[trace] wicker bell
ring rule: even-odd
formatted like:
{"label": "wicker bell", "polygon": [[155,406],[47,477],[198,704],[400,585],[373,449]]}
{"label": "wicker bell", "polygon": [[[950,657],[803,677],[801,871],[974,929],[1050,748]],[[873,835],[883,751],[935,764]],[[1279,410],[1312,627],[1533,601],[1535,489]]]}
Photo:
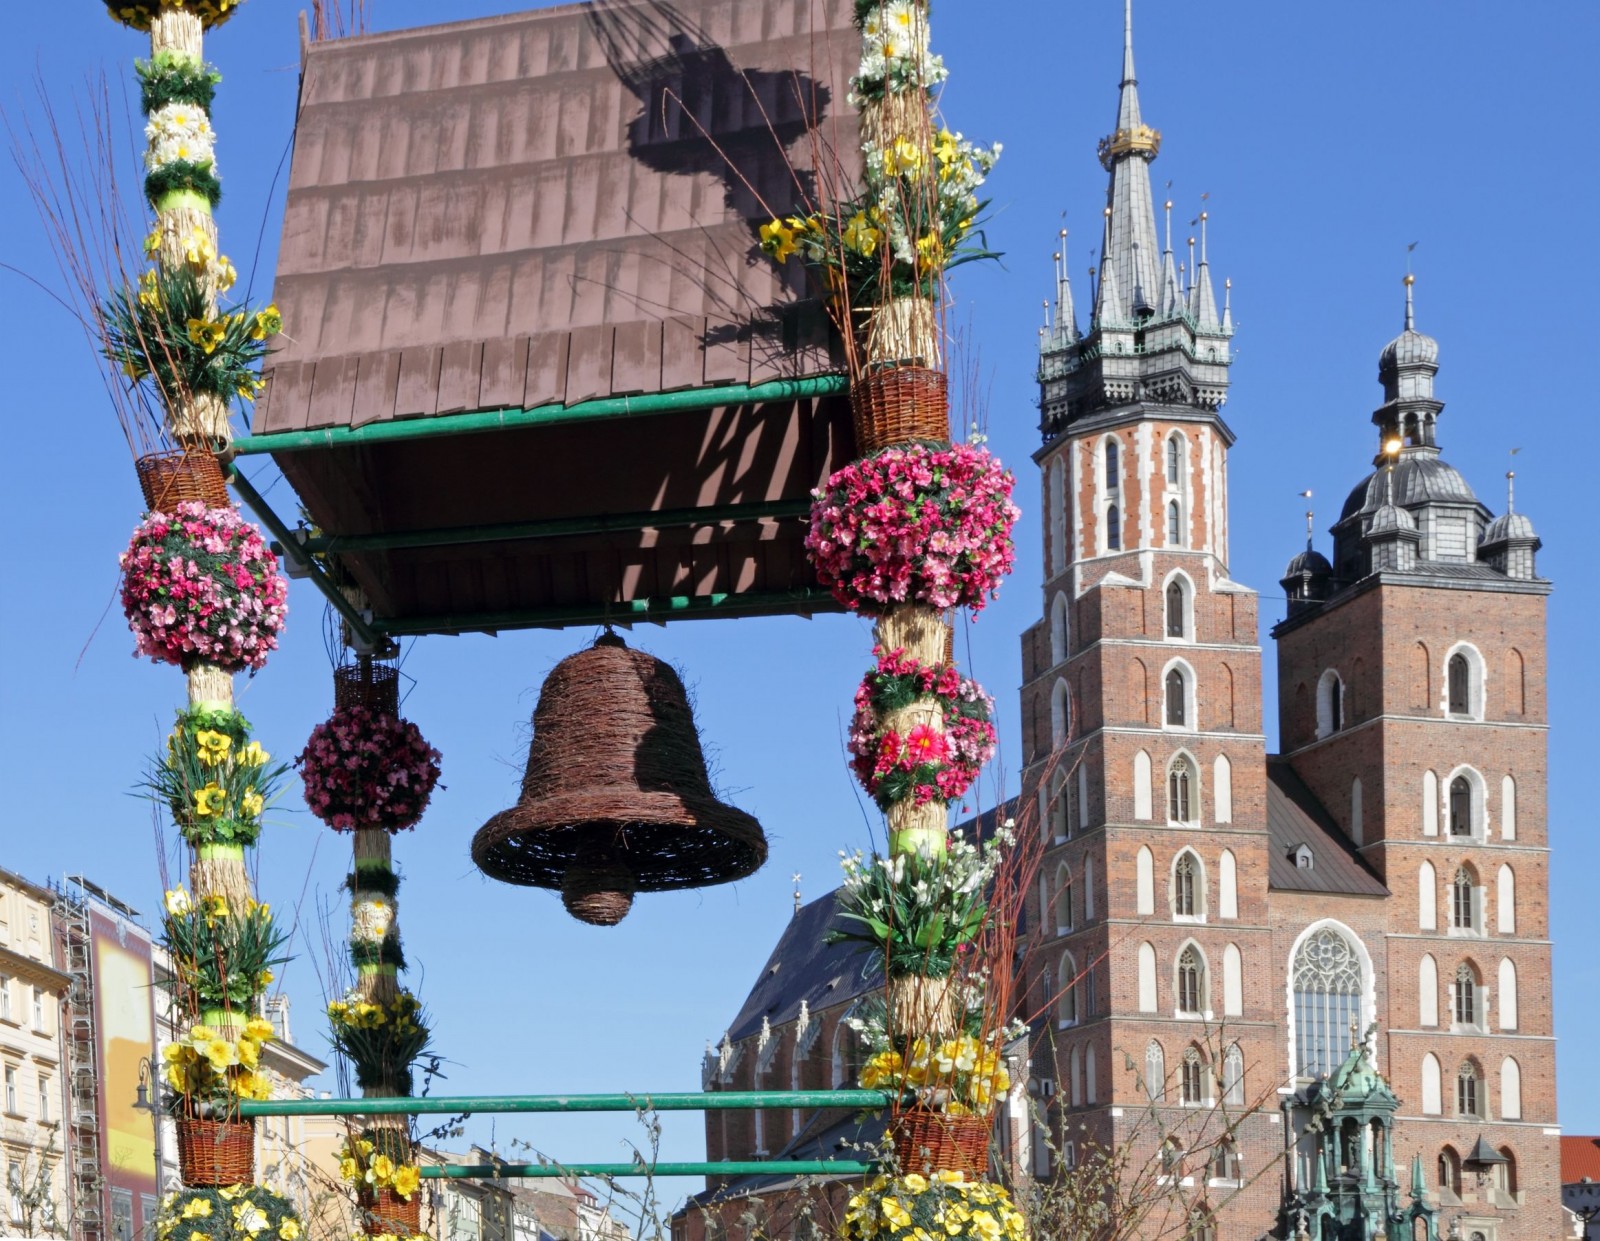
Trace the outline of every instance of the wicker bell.
{"label": "wicker bell", "polygon": [[519,803],[489,820],[472,839],[472,859],[487,875],[505,882],[561,890],[564,905],[575,918],[596,925],[616,925],[630,909],[634,893],[711,886],[750,875],[764,863],[768,846],[757,820],[713,795],[685,688],[673,668],[606,633],[589,648],[559,662],[544,683],[533,717],[533,735]]}

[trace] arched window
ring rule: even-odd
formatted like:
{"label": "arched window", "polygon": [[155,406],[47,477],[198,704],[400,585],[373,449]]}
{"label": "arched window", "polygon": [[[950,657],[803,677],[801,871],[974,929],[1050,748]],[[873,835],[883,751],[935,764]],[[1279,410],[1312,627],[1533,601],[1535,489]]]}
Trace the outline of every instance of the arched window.
{"label": "arched window", "polygon": [[1343,703],[1344,687],[1339,674],[1332,669],[1326,669],[1319,680],[1317,692],[1317,735],[1319,739],[1340,731],[1343,725]]}
{"label": "arched window", "polygon": [[1096,1052],[1092,1043],[1087,1046],[1084,1059],[1085,1081],[1085,1097],[1087,1104],[1094,1105],[1097,1101],[1097,1075]]}
{"label": "arched window", "polygon": [[1154,911],[1153,856],[1148,846],[1141,846],[1136,856],[1136,913],[1140,915],[1152,915]]}
{"label": "arched window", "polygon": [[1122,546],[1122,538],[1120,524],[1120,513],[1117,505],[1113,504],[1107,507],[1106,516],[1105,540],[1107,551],[1120,551]]}
{"label": "arched window", "polygon": [[1057,930],[1068,931],[1073,928],[1073,880],[1070,868],[1064,862],[1058,869],[1056,878],[1055,919]]}
{"label": "arched window", "polygon": [[1418,894],[1419,930],[1435,930],[1437,926],[1437,913],[1436,909],[1437,893],[1437,879],[1435,870],[1431,863],[1423,860],[1418,869]]}
{"label": "arched window", "polygon": [[1178,855],[1173,868],[1172,901],[1173,914],[1175,918],[1195,919],[1202,916],[1202,909],[1199,897],[1202,882],[1199,861],[1192,852],[1185,850]]}
{"label": "arched window", "polygon": [[1223,1080],[1224,1104],[1241,1107],[1245,1102],[1244,1087],[1244,1060],[1242,1051],[1236,1043],[1230,1045],[1224,1055]]}
{"label": "arched window", "polygon": [[1079,1107],[1082,1103],[1082,1072],[1080,1052],[1077,1047],[1072,1047],[1069,1058],[1069,1076],[1070,1090],[1069,1099],[1071,1107]]}
{"label": "arched window", "polygon": [[1506,775],[1502,781],[1502,799],[1500,819],[1501,838],[1507,840],[1515,840],[1517,835],[1516,822],[1516,782],[1512,776]]}
{"label": "arched window", "polygon": [[1225,1017],[1239,1017],[1243,1015],[1243,969],[1242,954],[1237,945],[1231,943],[1226,946],[1223,956],[1223,1012]]}
{"label": "arched window", "polygon": [[1162,1145],[1160,1154],[1161,1170],[1167,1178],[1181,1178],[1183,1174],[1183,1146],[1176,1137],[1169,1137]]}
{"label": "arched window", "polygon": [[1066,661],[1069,655],[1069,605],[1065,594],[1057,593],[1052,601],[1051,616],[1051,641],[1052,665]]}
{"label": "arched window", "polygon": [[1147,1095],[1152,1101],[1161,1101],[1165,1096],[1165,1069],[1163,1049],[1159,1043],[1153,1040],[1147,1046],[1145,1057],[1144,1082]]}
{"label": "arched window", "polygon": [[1065,840],[1069,834],[1070,813],[1069,781],[1065,772],[1057,770],[1051,775],[1048,786],[1048,794],[1045,839],[1046,844]]}
{"label": "arched window", "polygon": [[1187,697],[1187,680],[1181,668],[1173,667],[1167,673],[1165,679],[1165,722],[1168,726],[1185,727],[1188,722]]}
{"label": "arched window", "polygon": [[1076,1024],[1079,1018],[1077,996],[1079,982],[1077,968],[1074,959],[1070,953],[1064,953],[1060,962],[1060,981],[1061,991],[1057,1002],[1058,1020],[1063,1025]]}
{"label": "arched window", "polygon": [[1134,757],[1133,784],[1134,818],[1146,821],[1152,817],[1152,764],[1149,754],[1141,749]]}
{"label": "arched window", "polygon": [[1498,1023],[1501,1030],[1512,1031],[1518,1029],[1519,1023],[1518,975],[1514,963],[1508,958],[1503,958],[1498,967],[1497,1008]]}
{"label": "arched window", "polygon": [[860,1038],[847,1020],[854,1013],[853,1009],[841,1018],[835,1030],[832,1054],[832,1076],[834,1088],[851,1087],[855,1085],[861,1067],[864,1061]]}
{"label": "arched window", "polygon": [[1237,865],[1235,857],[1230,850],[1223,850],[1219,860],[1219,917],[1226,919],[1234,919],[1238,917],[1237,883]]}
{"label": "arched window", "polygon": [[1165,635],[1169,638],[1183,638],[1187,636],[1186,615],[1186,593],[1181,579],[1175,578],[1167,584],[1164,594],[1165,604]]}
{"label": "arched window", "polygon": [[1065,678],[1057,680],[1052,692],[1051,707],[1052,745],[1058,747],[1066,743],[1070,737],[1072,724],[1070,689]]}
{"label": "arched window", "polygon": [[1456,1080],[1457,1094],[1457,1115],[1466,1118],[1483,1118],[1483,1105],[1482,1074],[1475,1062],[1469,1059],[1460,1064]]}
{"label": "arched window", "polygon": [[1500,1090],[1500,1117],[1504,1120],[1520,1120],[1522,1115],[1520,1066],[1515,1059],[1508,1057],[1502,1060]]}
{"label": "arched window", "polygon": [[1295,1071],[1298,1076],[1315,1077],[1332,1073],[1348,1053],[1351,1027],[1360,1029],[1365,979],[1362,961],[1353,943],[1336,928],[1325,926],[1308,935],[1299,946],[1291,965],[1295,1043]]}
{"label": "arched window", "polygon": [[1450,657],[1447,667],[1448,693],[1448,711],[1452,714],[1467,715],[1471,713],[1470,696],[1470,667],[1466,656],[1458,651]]}
{"label": "arched window", "polygon": [[1172,763],[1168,777],[1168,818],[1171,823],[1188,824],[1198,821],[1195,812],[1197,804],[1194,795],[1195,780],[1192,766],[1186,756],[1179,756]]}
{"label": "arched window", "polygon": [[1481,989],[1476,972],[1469,963],[1463,962],[1458,968],[1453,989],[1454,1003],[1453,1020],[1459,1027],[1476,1027],[1480,1024],[1483,1011]]}
{"label": "arched window", "polygon": [[1180,505],[1175,499],[1167,504],[1167,546],[1176,547],[1182,545],[1182,525]]}
{"label": "arched window", "polygon": [[1205,997],[1205,969],[1203,960],[1198,949],[1192,944],[1182,950],[1178,959],[1176,980],[1177,1006],[1179,1012],[1186,1015],[1198,1015],[1203,1012]]}
{"label": "arched window", "polygon": [[1475,874],[1468,865],[1464,864],[1458,868],[1452,883],[1452,929],[1474,931],[1479,930],[1478,905]]}
{"label": "arched window", "polygon": [[1166,472],[1168,485],[1179,485],[1182,480],[1182,447],[1178,436],[1174,435],[1168,438],[1166,446]]}
{"label": "arched window", "polygon": [[1436,1027],[1438,1022],[1439,985],[1437,963],[1431,954],[1424,954],[1419,963],[1418,993],[1419,1015],[1419,1025],[1423,1027]]}
{"label": "arched window", "polygon": [[1181,1070],[1181,1103],[1188,1105],[1199,1105],[1207,1102],[1205,1086],[1205,1068],[1200,1054],[1197,1048],[1191,1046],[1185,1050]]}
{"label": "arched window", "polygon": [[1218,754],[1213,766],[1213,789],[1215,820],[1218,824],[1227,824],[1232,822],[1232,803],[1231,764],[1225,755]]}
{"label": "arched window", "polygon": [[1449,827],[1450,835],[1456,837],[1469,837],[1473,835],[1473,809],[1472,784],[1465,775],[1458,775],[1452,779],[1449,788]]}
{"label": "arched window", "polygon": [[1157,988],[1157,967],[1154,947],[1147,942],[1141,944],[1138,950],[1138,999],[1139,1011],[1150,1013],[1156,1012],[1158,1007]]}
{"label": "arched window", "polygon": [[1424,1055],[1421,1068],[1421,1080],[1422,1112],[1427,1115],[1438,1115],[1442,1113],[1442,1103],[1441,1066],[1436,1056],[1429,1052]]}
{"label": "arched window", "polygon": [[1437,1186],[1441,1190],[1459,1197],[1461,1190],[1461,1167],[1459,1155],[1451,1146],[1445,1146],[1440,1153],[1437,1166]]}
{"label": "arched window", "polygon": [[1508,1147],[1501,1147],[1498,1152],[1505,1162],[1491,1166],[1490,1173],[1490,1185],[1502,1194],[1515,1195],[1518,1187],[1517,1164],[1513,1151]]}
{"label": "arched window", "polygon": [[1219,1140],[1213,1152],[1211,1176],[1216,1179],[1231,1182],[1236,1182],[1242,1179],[1241,1162],[1237,1146],[1232,1139],[1225,1136]]}
{"label": "arched window", "polygon": [[1423,784],[1422,831],[1424,836],[1437,836],[1439,827],[1438,800],[1438,779],[1434,771],[1428,770],[1424,773]]}
{"label": "arched window", "polygon": [[1516,934],[1515,878],[1511,867],[1502,864],[1497,873],[1496,924],[1497,933],[1511,935]]}
{"label": "arched window", "polygon": [[1109,438],[1105,441],[1104,452],[1105,486],[1108,491],[1116,491],[1120,484],[1120,450],[1118,442],[1113,438]]}

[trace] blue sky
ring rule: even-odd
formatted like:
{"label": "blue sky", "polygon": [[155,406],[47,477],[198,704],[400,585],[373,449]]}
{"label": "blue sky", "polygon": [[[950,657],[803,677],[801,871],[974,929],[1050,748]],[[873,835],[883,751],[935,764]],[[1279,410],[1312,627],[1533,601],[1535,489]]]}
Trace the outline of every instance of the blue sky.
{"label": "blue sky", "polygon": [[[1591,773],[1600,670],[1594,647],[1593,400],[1585,373],[1600,327],[1586,234],[1600,185],[1584,120],[1600,114],[1590,51],[1600,44],[1600,6],[1551,0],[1517,11],[1489,3],[1193,4],[1140,0],[1135,18],[1143,113],[1165,136],[1154,184],[1170,180],[1180,222],[1209,194],[1213,272],[1233,279],[1238,356],[1226,417],[1240,438],[1231,458],[1232,576],[1261,590],[1264,628],[1283,615],[1278,573],[1303,541],[1301,490],[1315,491],[1319,538],[1372,456],[1377,351],[1400,329],[1406,244],[1416,241],[1418,326],[1440,339],[1443,453],[1499,512],[1509,449],[1519,447],[1517,500],[1546,540],[1540,570],[1557,584],[1550,602],[1552,931],[1561,1122],[1566,1133],[1600,1132],[1600,1100],[1583,1052],[1600,1015],[1590,900],[1600,848],[1583,782]],[[640,630],[636,642],[686,669],[722,789],[764,822],[774,847],[766,870],[735,887],[641,900],[622,927],[603,933],[570,922],[554,897],[485,881],[465,853],[472,831],[515,798],[536,688],[552,664],[587,641],[588,631],[422,640],[407,649],[408,713],[445,754],[444,784],[422,826],[397,841],[407,948],[449,1064],[444,1093],[698,1088],[701,1048],[729,1022],[790,913],[794,871],[808,899],[834,885],[837,849],[866,844],[873,824],[843,765],[841,735],[871,641],[864,622],[832,616]],[[0,271],[8,387],[0,504],[0,744],[12,767],[0,823],[0,864],[39,879],[81,870],[145,910],[160,898],[150,810],[127,795],[183,696],[177,673],[135,661],[116,600],[116,557],[141,509],[133,471],[80,332],[41,291]],[[1018,632],[1040,614],[1034,367],[1038,320],[1064,210],[1081,306],[1105,187],[1094,144],[1112,125],[1120,63],[1120,4],[1010,0],[1003,5],[939,4],[934,34],[953,71],[945,108],[953,127],[1007,147],[992,182],[1001,265],[963,271],[958,287],[981,369],[993,446],[1020,475],[1019,571],[962,641],[964,662],[1000,699],[1005,728],[999,773],[1017,772]],[[214,116],[228,195],[219,216],[227,253],[263,288],[273,268],[296,86],[295,6],[254,0],[207,47],[225,75]],[[319,971],[343,932],[337,890],[348,849],[290,799],[263,840],[260,889],[282,910],[298,907],[306,934],[284,982],[296,1002],[298,1042],[323,1052]],[[96,0],[17,7],[0,53],[3,104],[13,124],[33,113],[28,83],[37,71],[60,106],[102,68],[126,84],[142,42],[107,19]],[[239,697],[265,745],[287,758],[332,704],[319,596],[295,582],[285,646]],[[527,1140],[564,1159],[616,1160],[626,1121],[502,1121],[494,1136]],[[0,260],[53,281],[43,236],[19,180],[0,176]],[[377,29],[517,10],[511,0],[371,0]],[[668,1118],[666,1154],[697,1157],[698,1118]],[[282,513],[294,507],[281,481],[270,494]],[[315,919],[330,904],[335,918],[326,937]]]}

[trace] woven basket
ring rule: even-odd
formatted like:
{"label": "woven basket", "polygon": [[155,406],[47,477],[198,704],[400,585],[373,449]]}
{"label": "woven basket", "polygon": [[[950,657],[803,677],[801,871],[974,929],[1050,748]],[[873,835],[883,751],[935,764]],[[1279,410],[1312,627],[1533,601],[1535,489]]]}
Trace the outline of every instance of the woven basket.
{"label": "woven basket", "polygon": [[961,1172],[969,1179],[981,1178],[988,1172],[991,1120],[984,1116],[951,1116],[931,1108],[916,1107],[904,1111],[894,1120],[891,1142],[902,1172],[928,1174],[944,1171]]}
{"label": "woven basket", "polygon": [[145,503],[150,510],[171,513],[178,503],[200,501],[208,508],[229,507],[230,500],[224,475],[215,456],[204,450],[177,450],[140,456],[135,464]]}
{"label": "woven basket", "polygon": [[866,455],[894,445],[920,440],[947,443],[949,439],[948,378],[941,372],[924,366],[902,365],[873,370],[859,377],[852,386],[851,398],[858,453]]}
{"label": "woven basket", "polygon": [[399,718],[398,689],[398,669],[393,665],[368,661],[356,664],[337,667],[334,671],[335,709],[357,706],[365,707],[375,714],[385,714]]}
{"label": "woven basket", "polygon": [[255,1128],[252,1120],[220,1121],[181,1117],[176,1120],[177,1141],[181,1176],[185,1187],[220,1187],[254,1183]]}
{"label": "woven basket", "polygon": [[369,1236],[391,1234],[405,1237],[420,1233],[421,1215],[421,1192],[416,1192],[408,1199],[401,1198],[387,1187],[374,1190],[363,1189],[358,1196],[362,1212],[362,1228]]}

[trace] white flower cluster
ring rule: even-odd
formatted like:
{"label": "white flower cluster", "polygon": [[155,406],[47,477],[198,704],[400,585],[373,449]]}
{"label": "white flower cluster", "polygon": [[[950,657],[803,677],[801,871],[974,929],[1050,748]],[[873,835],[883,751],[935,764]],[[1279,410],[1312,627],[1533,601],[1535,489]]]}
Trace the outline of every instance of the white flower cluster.
{"label": "white flower cluster", "polygon": [[889,0],[869,11],[862,23],[863,51],[859,69],[851,84],[851,102],[859,107],[863,102],[910,89],[928,89],[941,83],[949,76],[942,59],[930,51],[928,11],[925,0]]}
{"label": "white flower cluster", "polygon": [[883,150],[869,143],[864,149],[867,180],[875,191],[875,204],[888,224],[888,242],[896,260],[929,269],[939,269],[943,246],[958,241],[971,226],[981,204],[977,194],[1002,152],[1001,143],[981,148],[959,134],[941,128],[928,144],[903,136]]}
{"label": "white flower cluster", "polygon": [[205,111],[190,104],[172,103],[159,108],[150,115],[146,128],[148,147],[145,158],[147,170],[154,171],[178,161],[204,165],[215,163],[215,135]]}
{"label": "white flower cluster", "polygon": [[366,894],[354,902],[352,908],[352,940],[380,944],[388,934],[393,925],[396,914],[396,906],[392,899],[381,895]]}

